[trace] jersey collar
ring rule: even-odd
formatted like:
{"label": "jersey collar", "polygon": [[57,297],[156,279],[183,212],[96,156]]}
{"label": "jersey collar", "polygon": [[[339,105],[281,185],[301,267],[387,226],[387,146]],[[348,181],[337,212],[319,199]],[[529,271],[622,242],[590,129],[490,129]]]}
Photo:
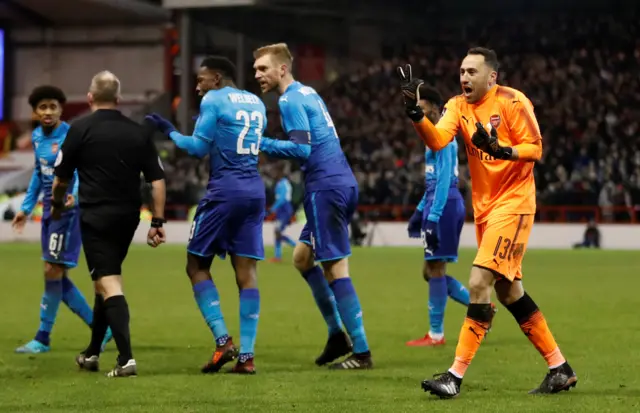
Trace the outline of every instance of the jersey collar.
{"label": "jersey collar", "polygon": [[480,106],[486,102],[487,101],[492,99],[496,94],[499,86],[496,84],[477,102],[473,105],[476,106]]}

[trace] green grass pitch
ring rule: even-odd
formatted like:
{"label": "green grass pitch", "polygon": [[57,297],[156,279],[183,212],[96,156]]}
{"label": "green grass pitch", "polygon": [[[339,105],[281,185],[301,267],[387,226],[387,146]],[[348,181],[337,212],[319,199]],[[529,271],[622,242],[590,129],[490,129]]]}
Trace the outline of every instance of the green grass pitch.
{"label": "green grass pitch", "polygon": [[[448,345],[440,348],[408,348],[403,343],[424,334],[427,329],[427,286],[421,278],[421,249],[401,248],[354,249],[350,270],[363,307],[365,326],[376,365],[373,371],[330,372],[313,364],[326,339],[326,329],[306,284],[289,263],[258,265],[262,307],[256,350],[257,376],[201,375],[198,368],[211,356],[212,338],[198,311],[185,272],[185,248],[169,245],[156,250],[140,246],[133,247],[124,268],[125,288],[131,311],[133,349],[139,368],[138,378],[109,380],[101,374],[79,372],[73,362],[74,355],[86,345],[90,331],[62,304],[52,338],[52,352],[33,357],[14,354],[14,348],[33,337],[38,324],[39,302],[43,287],[39,247],[34,244],[0,244],[0,412],[455,412],[640,412],[640,295],[640,255],[636,252],[592,251],[529,251],[525,258],[525,286],[545,314],[562,350],[580,378],[576,389],[553,396],[529,396],[526,392],[540,383],[547,367],[506,310],[500,307],[491,332],[468,371],[460,398],[443,402],[421,392],[420,381],[450,366],[465,309],[453,301],[448,302],[445,328]],[[231,333],[238,335],[238,295],[229,263],[215,260],[212,271],[221,294],[223,310]],[[474,251],[464,250],[459,263],[450,267],[450,274],[466,281]],[[90,282],[84,261],[70,275],[92,303]],[[101,359],[103,371],[115,362],[115,345],[111,343]]]}

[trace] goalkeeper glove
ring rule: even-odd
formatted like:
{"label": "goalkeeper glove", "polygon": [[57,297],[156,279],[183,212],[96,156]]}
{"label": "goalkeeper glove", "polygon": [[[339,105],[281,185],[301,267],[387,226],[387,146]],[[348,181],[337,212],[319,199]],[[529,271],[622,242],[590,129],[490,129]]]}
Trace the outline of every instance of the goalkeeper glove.
{"label": "goalkeeper glove", "polygon": [[401,66],[397,67],[397,71],[401,81],[401,88],[403,95],[406,115],[414,122],[419,122],[424,116],[422,110],[418,105],[418,101],[420,100],[419,87],[425,82],[421,79],[413,79],[411,65],[407,64],[404,69]]}
{"label": "goalkeeper glove", "polygon": [[513,149],[510,147],[504,147],[500,146],[496,129],[492,127],[490,135],[481,123],[477,121],[476,125],[477,129],[473,135],[471,140],[474,145],[481,150],[497,159],[506,160],[512,159]]}

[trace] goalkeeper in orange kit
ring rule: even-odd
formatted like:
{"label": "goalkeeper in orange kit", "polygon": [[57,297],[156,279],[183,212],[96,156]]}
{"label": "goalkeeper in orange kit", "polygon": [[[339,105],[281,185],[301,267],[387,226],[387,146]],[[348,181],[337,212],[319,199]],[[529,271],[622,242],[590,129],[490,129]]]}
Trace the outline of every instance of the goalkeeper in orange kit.
{"label": "goalkeeper in orange kit", "polygon": [[527,337],[545,359],[549,370],[542,383],[530,393],[554,393],[574,387],[577,382],[577,376],[562,354],[541,311],[522,286],[522,260],[533,224],[536,205],[533,169],[542,152],[542,140],[531,102],[522,92],[497,84],[498,59],[494,51],[483,48],[474,48],[469,50],[460,67],[461,94],[450,99],[440,120],[434,125],[425,117],[418,105],[421,80],[412,78],[410,65],[399,69],[406,111],[419,135],[426,145],[435,152],[442,149],[459,133],[464,137],[472,182],[472,194],[478,251],[471,270],[469,283],[470,303],[459,337],[454,363],[448,371],[422,383],[424,390],[442,398],[450,398],[459,395],[464,374],[476,353],[488,328],[492,314],[490,299],[493,286],[500,302],[510,311]]}

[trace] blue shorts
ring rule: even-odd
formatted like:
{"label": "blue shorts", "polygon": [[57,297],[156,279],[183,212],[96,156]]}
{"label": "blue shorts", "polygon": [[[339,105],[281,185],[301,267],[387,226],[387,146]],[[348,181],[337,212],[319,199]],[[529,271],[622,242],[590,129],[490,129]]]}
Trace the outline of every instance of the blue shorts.
{"label": "blue shorts", "polygon": [[259,260],[264,260],[263,229],[263,223],[266,211],[265,201],[262,197],[257,199],[241,199],[218,201],[204,201],[199,204],[192,224],[187,251],[192,254],[204,257],[218,256],[224,259],[227,253],[233,255],[252,258]]}
{"label": "blue shorts", "polygon": [[[439,221],[439,245],[438,249],[434,251],[433,255],[427,255],[425,252],[425,260],[434,261],[457,262],[460,237],[464,223],[466,211],[463,199],[457,197],[453,198],[449,198],[446,203],[441,217]],[[424,241],[424,232],[428,217],[432,204],[432,200],[427,202],[423,212],[423,219],[422,238]]]}
{"label": "blue shorts", "polygon": [[303,205],[307,220],[299,238],[300,241],[313,247],[316,261],[328,261],[341,259],[351,255],[351,250],[349,234],[349,226],[358,202],[358,187],[350,187],[325,190],[308,193],[304,195]]}
{"label": "blue shorts", "polygon": [[55,221],[49,217],[42,220],[41,235],[42,259],[47,262],[66,266],[68,268],[73,268],[77,266],[82,244],[79,221],[79,215],[77,211],[73,211],[64,214],[59,220]]}
{"label": "blue shorts", "polygon": [[293,208],[290,203],[288,206],[284,206],[277,211],[276,212],[276,220],[275,222],[276,230],[282,232],[289,226],[294,213]]}

